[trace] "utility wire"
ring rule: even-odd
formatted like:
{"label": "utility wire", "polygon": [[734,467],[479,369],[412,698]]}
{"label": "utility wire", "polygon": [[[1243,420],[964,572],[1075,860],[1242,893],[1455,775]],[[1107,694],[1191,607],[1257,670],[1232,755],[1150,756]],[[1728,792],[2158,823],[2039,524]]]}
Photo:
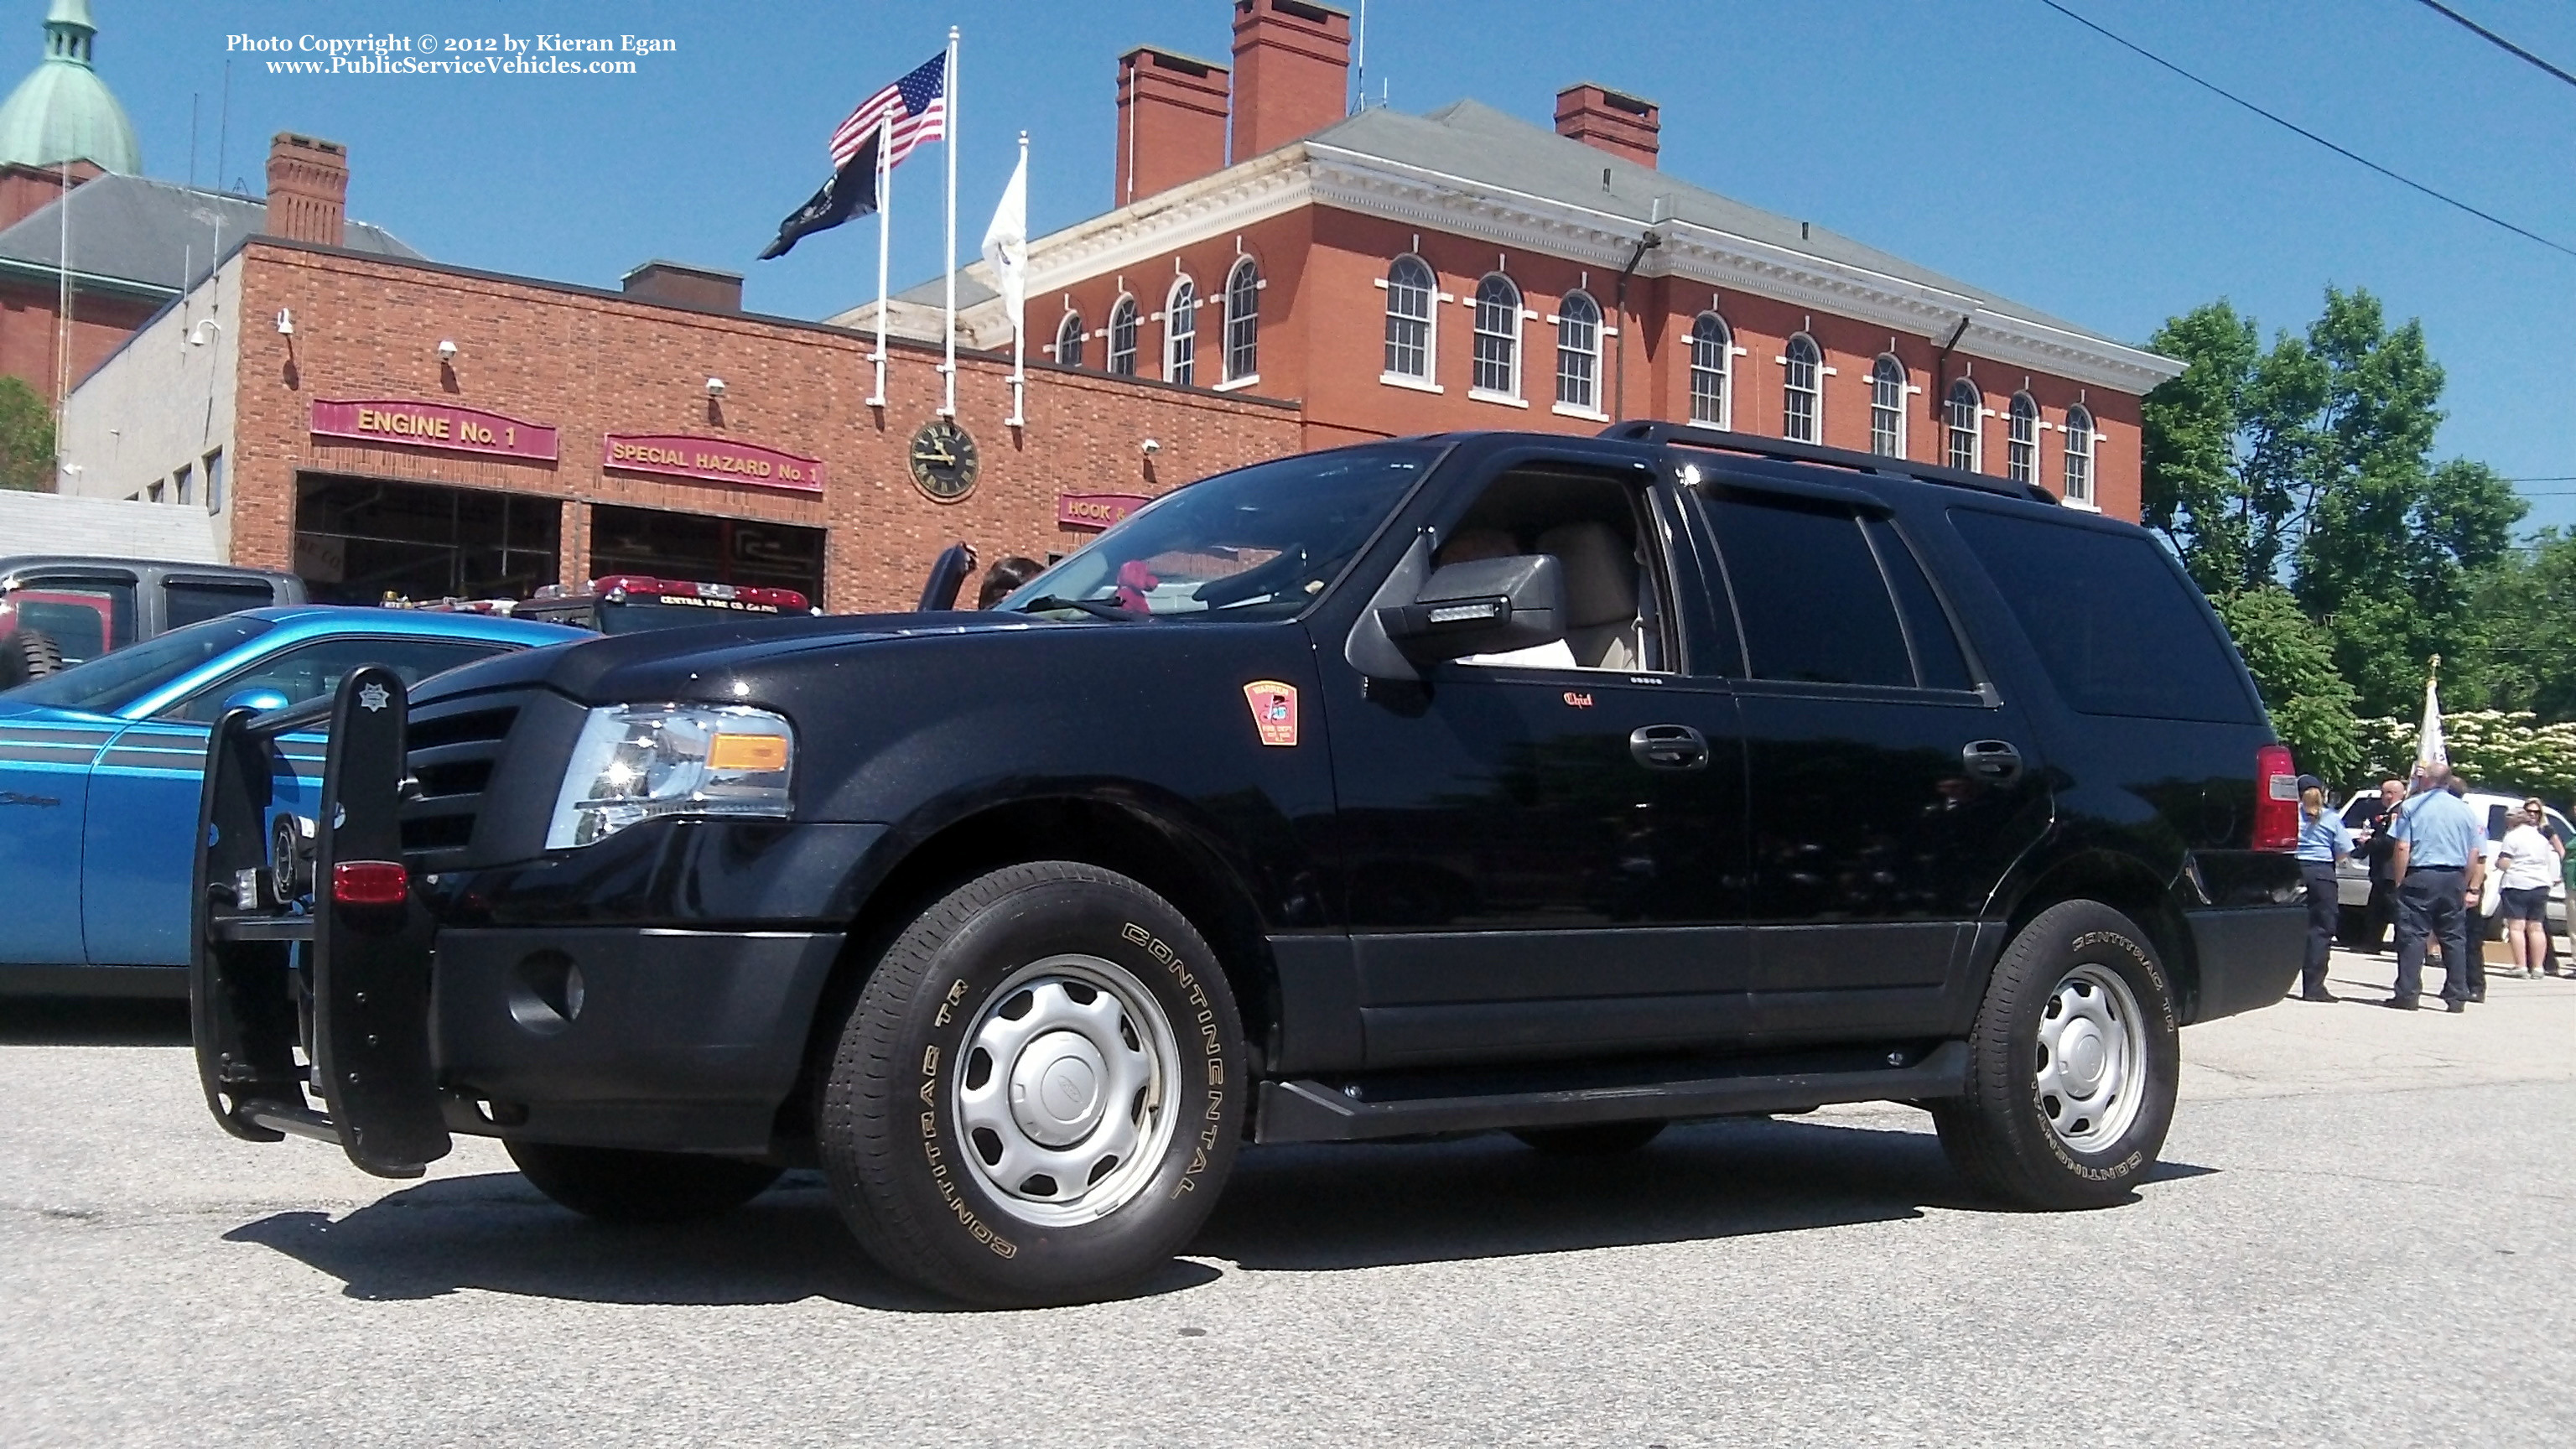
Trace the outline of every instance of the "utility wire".
{"label": "utility wire", "polygon": [[2474,33],[2482,38],[2563,82],[2576,86],[2576,76],[2472,20],[2439,0],[2418,0],[2421,4]]}
{"label": "utility wire", "polygon": [[2576,250],[2533,232],[2391,170],[2290,121],[2203,78],[2113,32],[2055,0],[2037,0],[2041,4],[2147,60],[2224,99],[2417,192],[2574,259]]}

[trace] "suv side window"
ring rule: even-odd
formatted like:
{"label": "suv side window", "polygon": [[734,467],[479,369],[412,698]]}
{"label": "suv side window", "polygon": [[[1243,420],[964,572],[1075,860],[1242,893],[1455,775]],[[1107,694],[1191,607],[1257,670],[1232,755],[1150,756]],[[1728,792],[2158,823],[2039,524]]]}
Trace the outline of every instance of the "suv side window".
{"label": "suv side window", "polygon": [[1434,566],[1525,554],[1555,554],[1564,572],[1568,628],[1563,641],[1507,654],[1466,656],[1458,665],[1595,669],[1628,672],[1669,670],[1674,653],[1667,635],[1657,568],[1661,548],[1640,543],[1653,537],[1635,488],[1622,478],[1569,465],[1531,463],[1510,469],[1487,484],[1469,509],[1441,540]]}
{"label": "suv side window", "polygon": [[1955,507],[1948,515],[1999,590],[2067,706],[2079,713],[2256,724],[2262,719],[2227,643],[2193,585],[2148,536]]}
{"label": "suv side window", "polygon": [[13,584],[12,593],[32,592],[46,597],[44,601],[66,609],[90,611],[106,621],[102,631],[77,618],[58,618],[51,622],[72,631],[59,639],[67,666],[135,642],[137,589],[133,576],[122,572],[68,572],[20,574]]}
{"label": "suv side window", "polygon": [[275,601],[273,587],[265,582],[233,580],[172,578],[164,583],[165,632],[243,610],[268,606]]}
{"label": "suv side window", "polygon": [[1859,518],[1847,508],[1797,499],[1721,494],[1700,499],[1725,564],[1727,580],[1747,651],[1746,673],[1752,678],[1836,685],[1917,686],[1916,669],[1888,582]]}
{"label": "suv side window", "polygon": [[156,719],[210,724],[221,714],[225,700],[244,690],[271,689],[284,694],[291,705],[333,693],[347,673],[364,664],[380,664],[394,669],[407,686],[414,686],[427,676],[503,652],[508,646],[440,640],[408,639],[378,635],[319,640],[281,653],[204,688],[157,714]]}
{"label": "suv side window", "polygon": [[1866,519],[1865,528],[1896,595],[1923,688],[1969,691],[1975,687],[1955,630],[1920,563],[1894,526],[1885,519]]}

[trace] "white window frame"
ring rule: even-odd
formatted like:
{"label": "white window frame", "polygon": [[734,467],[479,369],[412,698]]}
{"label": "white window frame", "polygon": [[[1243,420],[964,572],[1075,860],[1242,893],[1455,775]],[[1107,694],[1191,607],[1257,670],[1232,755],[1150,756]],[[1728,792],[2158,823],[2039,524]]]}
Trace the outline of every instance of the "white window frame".
{"label": "white window frame", "polygon": [[[1132,293],[1122,293],[1111,306],[1105,333],[1104,369],[1111,374],[1130,377],[1138,375],[1136,364],[1141,340],[1141,308]],[[1128,332],[1125,350],[1125,368],[1120,368],[1120,330],[1122,315]]]}
{"label": "white window frame", "polygon": [[2069,408],[2064,430],[2066,442],[2062,461],[2064,488],[2063,500],[2067,506],[2098,513],[2098,446],[2102,436],[2095,428],[2089,409],[2079,404]]}
{"label": "white window frame", "polygon": [[[1382,384],[1432,392],[1446,391],[1437,381],[1437,321],[1439,304],[1456,299],[1440,291],[1437,270],[1417,254],[1408,252],[1390,261],[1387,274],[1376,279],[1376,286],[1388,294],[1384,314],[1389,330],[1399,321],[1417,323],[1422,327],[1422,372],[1408,373],[1387,366],[1379,375]],[[1396,312],[1395,271],[1409,261],[1420,268],[1425,283],[1422,290],[1422,310],[1419,315]],[[1397,345],[1390,336],[1384,340],[1390,350]]]}
{"label": "white window frame", "polygon": [[[1616,329],[1608,326],[1598,302],[1580,288],[1561,297],[1558,312],[1547,318],[1557,329],[1556,364],[1556,398],[1551,410],[1556,414],[1596,421],[1608,421],[1601,407],[1603,380],[1604,339],[1617,336]],[[1589,365],[1581,377],[1584,396],[1569,399],[1567,395],[1569,361]],[[1568,347],[1569,330],[1589,327],[1589,347]],[[1568,308],[1578,306],[1590,309],[1588,320]]]}
{"label": "white window frame", "polygon": [[[1827,372],[1821,347],[1807,332],[1799,331],[1788,340],[1780,359],[1783,370],[1783,406],[1782,437],[1787,440],[1819,444],[1823,433],[1823,379]],[[1806,436],[1801,437],[1792,429],[1796,414],[1790,403],[1791,397],[1801,395],[1808,399],[1808,427]],[[1811,380],[1803,387],[1796,382],[1797,368],[1802,365],[1808,368]],[[1804,360],[1798,357],[1802,342],[1808,355]]]}
{"label": "white window frame", "polygon": [[[1523,292],[1508,275],[1497,270],[1480,277],[1474,294],[1466,300],[1471,312],[1472,334],[1479,348],[1486,338],[1502,339],[1509,348],[1503,364],[1508,376],[1508,387],[1498,390],[1481,385],[1485,364],[1476,347],[1472,347],[1468,395],[1471,399],[1527,407],[1522,391],[1524,323],[1530,316],[1523,305]],[[1485,328],[1487,304],[1483,297],[1488,283],[1499,282],[1509,293],[1508,313],[1512,330],[1507,334]]]}
{"label": "white window frame", "polygon": [[2041,408],[2027,390],[2014,393],[2007,410],[2007,479],[2017,483],[2037,485],[2040,480],[2039,434],[2042,428]]}
{"label": "white window frame", "polygon": [[[1259,292],[1267,285],[1251,255],[1242,255],[1228,272],[1224,295],[1221,369],[1223,376],[1219,386],[1229,388],[1258,383]],[[1250,367],[1236,367],[1238,329],[1246,331],[1242,349],[1250,354]],[[1250,302],[1248,311],[1239,306],[1238,293],[1248,295]],[[1247,286],[1240,283],[1248,272],[1251,279]]]}
{"label": "white window frame", "polygon": [[[1688,410],[1692,423],[1723,431],[1731,430],[1731,386],[1733,375],[1732,358],[1743,349],[1736,348],[1731,325],[1713,308],[1702,311],[1694,317],[1689,341],[1691,346]],[[1702,418],[1699,412],[1700,393],[1697,382],[1701,376],[1711,374],[1716,378],[1714,393],[1716,405],[1714,418]],[[1700,348],[1711,346],[1718,362],[1713,369],[1701,366]],[[1703,322],[1714,322],[1717,334],[1713,340],[1701,338],[1700,327]]]}
{"label": "white window frame", "polygon": [[[1944,393],[1943,416],[1944,426],[1942,464],[1956,468],[1964,467],[1957,460],[1957,436],[1964,432],[1969,442],[1968,459],[1963,471],[1982,472],[1982,420],[1985,413],[1982,390],[1969,378],[1961,377],[1953,380]],[[1962,429],[1958,421],[1959,398],[1963,388],[1973,395],[1967,409],[1968,425]]]}
{"label": "white window frame", "polygon": [[[1904,458],[1907,454],[1907,427],[1909,380],[1906,367],[1893,353],[1883,353],[1873,361],[1871,375],[1871,451],[1881,456]],[[1881,391],[1890,382],[1882,370],[1893,367],[1893,403],[1883,400]],[[1882,418],[1893,420],[1885,430],[1890,437],[1892,446],[1886,449],[1879,447]]]}
{"label": "white window frame", "polygon": [[[1082,354],[1085,337],[1081,314],[1069,308],[1059,323],[1052,348],[1052,356],[1059,365],[1078,367],[1082,365]],[[1066,355],[1069,349],[1075,354],[1069,361]]]}
{"label": "white window frame", "polygon": [[[1158,315],[1163,324],[1162,380],[1185,386],[1195,385],[1196,335],[1195,316],[1199,296],[1194,281],[1186,272],[1177,276],[1167,293],[1165,309]],[[1176,320],[1185,324],[1185,328],[1175,326]]]}

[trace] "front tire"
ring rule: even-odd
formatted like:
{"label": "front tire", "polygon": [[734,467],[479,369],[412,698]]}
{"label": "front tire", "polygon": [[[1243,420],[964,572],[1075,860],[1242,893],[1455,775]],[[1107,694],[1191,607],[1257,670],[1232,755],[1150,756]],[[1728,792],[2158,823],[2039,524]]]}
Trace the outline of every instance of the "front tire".
{"label": "front tire", "polygon": [[2073,900],[2046,909],[2013,938],[1994,968],[1972,1032],[1966,1093],[1932,1104],[1940,1139],[1955,1168],[1979,1191],[2016,1207],[2057,1210],[2106,1206],[2122,1201],[2153,1166],[2172,1119],[2179,1065],[2178,1019],[2164,967],[2145,935],[2127,917],[2099,903]]}
{"label": "front tire", "polygon": [[630,1223],[672,1223],[714,1218],[737,1208],[770,1186],[780,1176],[780,1168],[713,1156],[508,1140],[504,1146],[524,1176],[545,1196],[571,1210],[602,1221]]}
{"label": "front tire", "polygon": [[1005,867],[957,889],[919,916],[875,966],[849,1016],[823,1088],[818,1146],[835,1205],[862,1246],[889,1271],[945,1295],[996,1306],[1037,1306],[1106,1297],[1170,1260],[1198,1231],[1228,1175],[1242,1131],[1249,1082],[1235,1004],[1211,949],[1186,917],[1138,882],[1091,865],[1054,861]]}

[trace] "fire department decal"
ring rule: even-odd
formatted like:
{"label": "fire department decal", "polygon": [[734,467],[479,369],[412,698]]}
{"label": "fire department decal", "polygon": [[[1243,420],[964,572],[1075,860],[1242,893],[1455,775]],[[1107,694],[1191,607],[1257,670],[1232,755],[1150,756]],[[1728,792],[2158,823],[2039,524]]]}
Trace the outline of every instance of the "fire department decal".
{"label": "fire department decal", "polygon": [[1295,746],[1298,741],[1298,696],[1295,686],[1276,681],[1262,680],[1244,685],[1244,693],[1256,724],[1261,743],[1266,746]]}

